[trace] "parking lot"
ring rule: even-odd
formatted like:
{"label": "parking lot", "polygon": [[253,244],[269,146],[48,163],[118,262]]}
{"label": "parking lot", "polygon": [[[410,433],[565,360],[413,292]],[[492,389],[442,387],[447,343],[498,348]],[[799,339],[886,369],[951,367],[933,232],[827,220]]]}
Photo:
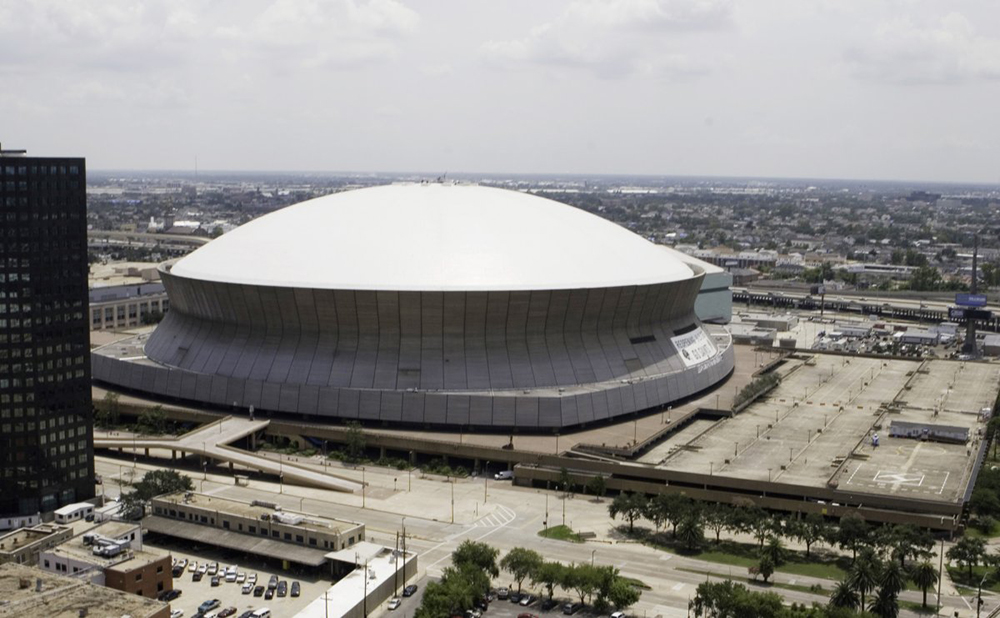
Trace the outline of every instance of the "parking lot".
{"label": "parking lot", "polygon": [[[239,557],[234,557],[233,553],[202,547],[187,547],[181,548],[177,545],[151,544],[147,542],[146,546],[158,552],[169,553],[176,559],[195,560],[199,565],[217,562],[221,570],[232,564],[242,573],[257,574],[257,585],[267,587],[270,575],[277,575],[280,580],[288,581],[289,593],[286,597],[275,596],[271,599],[242,593],[242,584],[229,582],[222,578],[218,586],[211,586],[211,577],[206,574],[197,582],[193,581],[193,573],[186,568],[181,575],[173,580],[174,588],[182,591],[181,595],[170,603],[172,610],[182,610],[185,618],[196,615],[199,605],[208,599],[220,599],[220,605],[211,611],[216,612],[229,607],[236,607],[236,617],[248,610],[268,607],[274,618],[292,617],[332,585],[330,580],[283,571],[260,561],[256,562]],[[290,596],[292,582],[299,582],[301,589],[300,597]]]}

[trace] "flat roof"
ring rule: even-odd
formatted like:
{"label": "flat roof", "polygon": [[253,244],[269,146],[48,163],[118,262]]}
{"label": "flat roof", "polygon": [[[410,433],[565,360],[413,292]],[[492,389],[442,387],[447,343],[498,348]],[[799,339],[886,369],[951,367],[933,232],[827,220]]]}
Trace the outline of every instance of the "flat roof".
{"label": "flat roof", "polygon": [[[405,557],[401,551],[398,559],[395,558],[395,553],[391,547],[381,547],[375,556],[370,556],[367,561],[368,575],[367,584],[365,580],[365,560],[361,559],[362,566],[353,570],[307,606],[296,614],[294,618],[326,618],[330,616],[345,616],[364,599],[365,591],[373,591],[381,584],[393,578],[397,572],[401,574],[405,572],[405,563],[415,558],[416,554],[410,551],[406,552]],[[401,580],[400,588],[404,587]]]}
{"label": "flat roof", "polygon": [[314,567],[320,566],[326,562],[326,551],[274,540],[265,537],[229,531],[220,528],[187,522],[153,515],[144,520],[147,531],[200,543],[293,562]]}
{"label": "flat roof", "polygon": [[325,533],[339,533],[347,529],[356,528],[361,523],[334,519],[319,515],[288,510],[276,510],[268,506],[258,505],[214,495],[210,495],[193,492],[177,492],[154,498],[154,501],[167,502],[183,506],[188,506],[204,508],[257,520],[261,520],[261,515],[273,516],[279,514],[302,516],[303,522],[296,524],[281,522],[279,523],[310,531]]}
{"label": "flat roof", "polygon": [[[120,616],[129,615],[133,618],[147,618],[166,608],[166,603],[45,571],[35,567],[7,563],[0,566],[0,598],[7,604],[0,603],[0,616],[16,616],[24,618],[31,616],[43,616],[47,618],[78,618],[81,610],[87,610],[89,616]],[[31,583],[27,588],[20,588],[21,579]],[[36,592],[36,583],[41,579],[41,592]]]}

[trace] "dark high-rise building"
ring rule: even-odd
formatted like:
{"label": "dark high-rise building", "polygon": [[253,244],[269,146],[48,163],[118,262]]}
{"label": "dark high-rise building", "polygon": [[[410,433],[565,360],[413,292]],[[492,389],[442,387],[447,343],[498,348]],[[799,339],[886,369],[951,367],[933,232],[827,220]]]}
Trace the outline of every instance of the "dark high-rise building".
{"label": "dark high-rise building", "polygon": [[0,519],[46,512],[94,496],[93,433],[89,357],[85,159],[28,157],[24,151],[0,151]]}

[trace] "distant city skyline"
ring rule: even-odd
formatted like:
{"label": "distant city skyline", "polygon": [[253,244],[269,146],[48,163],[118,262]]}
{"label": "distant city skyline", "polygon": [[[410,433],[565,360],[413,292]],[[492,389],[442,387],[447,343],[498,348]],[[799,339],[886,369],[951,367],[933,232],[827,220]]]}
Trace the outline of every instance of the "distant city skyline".
{"label": "distant city skyline", "polygon": [[0,140],[5,148],[27,148],[32,155],[87,155],[90,170],[341,171],[364,173],[416,170],[479,174],[581,174],[1000,183],[1000,128],[994,109],[1000,90],[1000,39],[990,26],[1000,20],[1000,6],[985,0],[865,2],[861,0],[613,0],[418,2],[398,0],[226,0],[206,5],[189,0],[103,1],[0,0]]}

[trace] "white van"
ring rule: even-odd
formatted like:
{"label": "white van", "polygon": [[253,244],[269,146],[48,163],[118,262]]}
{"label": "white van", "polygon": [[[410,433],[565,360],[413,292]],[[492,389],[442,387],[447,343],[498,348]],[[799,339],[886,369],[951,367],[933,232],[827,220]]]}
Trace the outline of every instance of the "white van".
{"label": "white van", "polygon": [[253,618],[270,618],[271,614],[270,610],[267,608],[258,609],[252,614]]}
{"label": "white van", "polygon": [[502,471],[495,474],[494,478],[498,481],[505,480],[511,480],[514,478],[514,474],[512,470],[505,470],[507,471]]}

